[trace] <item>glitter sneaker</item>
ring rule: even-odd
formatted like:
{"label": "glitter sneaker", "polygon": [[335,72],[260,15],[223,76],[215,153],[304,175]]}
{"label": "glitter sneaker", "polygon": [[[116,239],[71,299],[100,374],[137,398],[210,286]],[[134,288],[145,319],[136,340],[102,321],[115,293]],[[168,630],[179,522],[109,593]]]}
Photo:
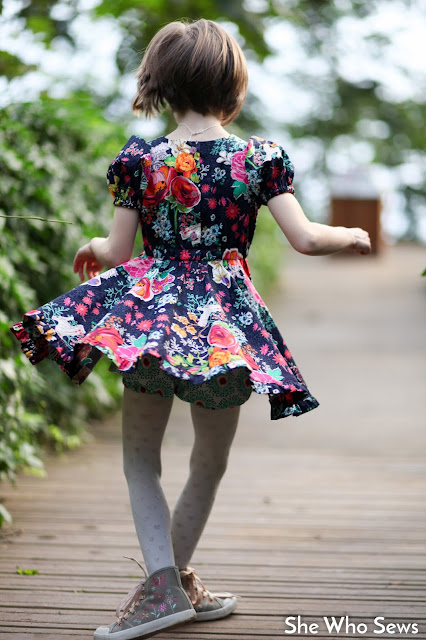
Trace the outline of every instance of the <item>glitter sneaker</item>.
{"label": "glitter sneaker", "polygon": [[226,592],[220,593],[210,593],[205,587],[195,572],[194,568],[188,567],[186,569],[180,570],[180,574],[182,585],[190,599],[196,612],[196,621],[201,622],[219,619],[226,617],[234,611],[237,605],[237,597],[231,593]]}
{"label": "glitter sneaker", "polygon": [[101,626],[94,633],[94,640],[129,640],[135,638],[145,638],[161,631],[196,619],[196,613],[186,592],[182,587],[178,568],[174,566],[167,567],[157,570],[148,577],[142,566],[135,560],[144,572],[146,579],[138,584],[123,600],[118,607],[116,612],[118,620],[108,626]]}

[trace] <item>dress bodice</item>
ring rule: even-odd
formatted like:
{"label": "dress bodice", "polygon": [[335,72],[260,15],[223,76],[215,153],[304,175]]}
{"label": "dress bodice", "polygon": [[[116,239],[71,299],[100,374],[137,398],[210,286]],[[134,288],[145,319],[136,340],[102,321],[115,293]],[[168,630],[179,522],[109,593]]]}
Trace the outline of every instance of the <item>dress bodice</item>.
{"label": "dress bodice", "polygon": [[107,181],[116,205],[139,209],[145,253],[156,258],[173,258],[181,260],[219,259],[230,252],[239,257],[247,256],[254,234],[258,209],[276,194],[287,192],[293,193],[293,167],[285,151],[278,144],[252,136],[247,142],[234,135],[210,141],[171,140],[163,136],[149,142],[138,136],[132,136],[109,167]]}

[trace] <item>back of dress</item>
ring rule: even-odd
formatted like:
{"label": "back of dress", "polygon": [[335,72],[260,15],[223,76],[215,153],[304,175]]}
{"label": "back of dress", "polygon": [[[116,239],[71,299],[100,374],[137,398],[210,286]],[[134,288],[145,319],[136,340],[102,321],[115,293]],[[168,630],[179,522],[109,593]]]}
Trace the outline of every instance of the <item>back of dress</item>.
{"label": "back of dress", "polygon": [[204,259],[220,259],[231,250],[246,258],[253,237],[258,208],[274,195],[286,192],[292,193],[293,167],[286,153],[276,144],[254,137],[247,142],[235,136],[202,142],[171,140],[161,137],[148,143],[136,136],[131,137],[108,170],[108,183],[116,205],[139,208],[146,254],[157,258]]}
{"label": "back of dress", "polygon": [[161,137],[149,142],[133,135],[110,166],[107,174],[108,184],[116,205],[135,209],[139,212],[144,244],[144,253],[95,277],[49,303],[25,315],[24,320],[12,329],[21,341],[23,350],[34,365],[46,356],[56,361],[73,381],[81,385],[104,353],[111,361],[111,370],[123,375],[123,383],[136,392],[178,395],[181,399],[210,408],[223,408],[245,402],[252,391],[269,396],[272,420],[301,414],[316,407],[319,403],[311,395],[267,307],[251,281],[246,259],[254,233],[258,208],[272,197],[285,192],[293,193],[293,168],[285,151],[275,143],[253,137],[247,142],[233,135],[216,140],[199,142],[176,141]]}

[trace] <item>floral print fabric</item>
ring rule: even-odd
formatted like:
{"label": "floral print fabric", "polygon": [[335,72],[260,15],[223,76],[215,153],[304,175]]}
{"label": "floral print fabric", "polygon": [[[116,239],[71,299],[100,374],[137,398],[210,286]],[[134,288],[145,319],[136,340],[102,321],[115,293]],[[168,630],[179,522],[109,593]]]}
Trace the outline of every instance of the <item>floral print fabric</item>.
{"label": "floral print fabric", "polygon": [[[103,353],[112,361],[111,369],[123,375],[123,382],[133,390],[168,395],[175,393],[185,400],[213,408],[243,404],[252,391],[269,396],[272,419],[301,414],[316,407],[319,403],[311,395],[267,307],[252,283],[246,259],[254,234],[258,208],[272,197],[285,192],[293,193],[293,167],[285,151],[278,144],[252,136],[247,142],[233,135],[227,138],[201,142],[176,141],[161,137],[149,142],[137,136],[131,137],[108,169],[107,180],[115,205],[138,209],[145,251],[141,255],[78,286],[71,291],[25,315],[24,320],[11,328],[31,362],[35,364],[45,357],[55,360],[76,383],[82,384]],[[157,382],[165,373],[169,384]],[[196,386],[202,392],[197,399],[193,392]]]}

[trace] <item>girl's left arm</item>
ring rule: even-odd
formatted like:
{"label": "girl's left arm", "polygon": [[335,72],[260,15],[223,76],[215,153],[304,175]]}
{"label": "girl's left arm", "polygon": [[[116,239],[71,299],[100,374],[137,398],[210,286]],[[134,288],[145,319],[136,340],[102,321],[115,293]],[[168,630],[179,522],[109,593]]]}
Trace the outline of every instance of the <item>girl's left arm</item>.
{"label": "girl's left arm", "polygon": [[139,211],[134,208],[118,206],[114,208],[114,215],[111,230],[107,238],[96,237],[78,250],[74,259],[73,269],[75,273],[79,273],[82,283],[85,279],[84,272],[85,270],[89,279],[98,275],[101,270],[105,267],[112,268],[129,260],[132,254],[134,243],[139,221]]}

